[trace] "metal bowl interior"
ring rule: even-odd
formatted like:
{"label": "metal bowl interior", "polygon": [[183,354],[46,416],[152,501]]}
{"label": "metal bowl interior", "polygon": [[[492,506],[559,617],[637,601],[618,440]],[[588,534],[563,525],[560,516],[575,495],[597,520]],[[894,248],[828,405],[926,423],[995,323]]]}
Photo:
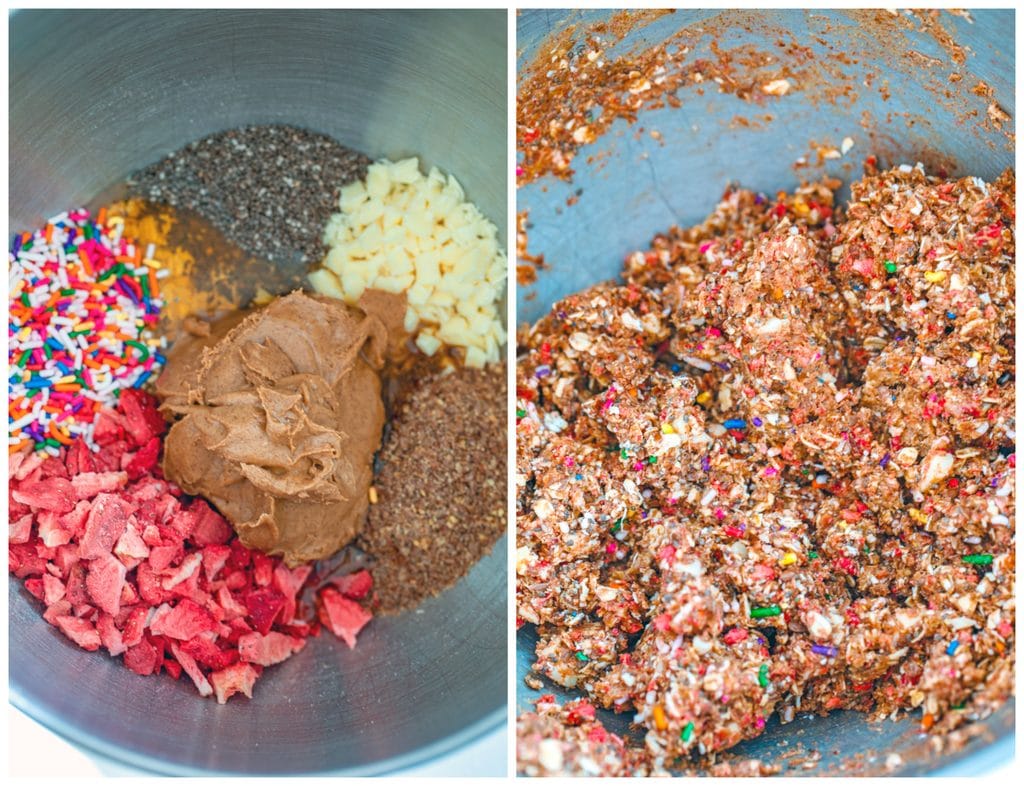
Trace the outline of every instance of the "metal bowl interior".
{"label": "metal bowl interior", "polygon": [[[517,313],[520,324],[540,319],[558,299],[598,282],[617,278],[626,254],[647,248],[651,237],[673,225],[687,226],[706,217],[730,182],[772,194],[826,173],[847,183],[858,176],[863,158],[875,152],[883,164],[923,163],[947,168],[951,173],[993,179],[1014,163],[1012,123],[1000,130],[984,124],[987,101],[976,95],[948,98],[935,85],[957,71],[968,86],[984,80],[1009,116],[1014,116],[1014,11],[972,12],[973,21],[947,15],[941,21],[956,42],[968,48],[965,64],[957,66],[937,40],[915,29],[881,44],[855,11],[729,11],[681,10],[634,24],[611,48],[613,54],[645,48],[669,39],[685,27],[717,31],[698,39],[686,61],[716,57],[707,45],[716,37],[724,50],[746,44],[785,58],[775,42],[789,35],[821,60],[845,51],[852,61],[842,67],[855,98],[826,103],[799,89],[780,99],[749,104],[709,87],[700,94],[691,86],[680,89],[681,107],[643,110],[633,126],[620,119],[592,144],[580,149],[572,163],[575,173],[569,182],[547,176],[517,189],[517,211],[528,210],[529,252],[543,255],[547,267],[537,271],[536,283],[517,289]],[[981,724],[982,733],[963,749],[936,757],[923,744],[914,719],[870,725],[863,715],[843,711],[825,718],[800,716],[786,727],[770,720],[765,734],[740,746],[736,752],[780,763],[787,774],[795,774],[779,756],[797,744],[823,754],[820,766],[802,773],[812,775],[848,765],[863,773],[916,774],[974,774],[1011,759],[1015,710],[1011,701]],[[518,15],[517,47],[519,84],[542,48],[564,36],[604,21],[606,40],[623,30],[622,18],[607,11],[530,10]],[[537,635],[527,626],[517,637],[517,712],[528,710],[540,693],[525,688],[521,680],[530,670]],[[856,142],[849,156],[795,172],[793,162],[813,149],[812,142],[837,146],[848,135]],[[630,717],[602,712],[601,718],[619,733],[628,733]],[[568,699],[572,694],[546,682],[543,689]],[[885,758],[896,751],[902,761],[888,771]],[[888,99],[878,90],[887,79]],[[925,57],[906,57],[911,48]],[[873,73],[873,88],[864,82]]]}
{"label": "metal bowl interior", "polygon": [[[89,200],[140,167],[205,134],[249,123],[289,123],[325,133],[373,157],[414,155],[457,176],[471,199],[506,233],[506,17],[504,12],[237,11],[225,12],[20,12],[10,17],[10,222],[12,229],[35,227],[48,216]],[[141,679],[102,654],[82,652],[42,619],[36,604],[13,578],[10,583],[10,700],[38,721],[95,754],[150,771],[177,774],[377,773],[424,761],[507,723],[505,540],[462,581],[414,612],[373,621],[352,652],[328,635],[313,641],[302,653],[264,673],[252,701],[233,700],[224,706],[198,700],[190,685],[165,679]]]}

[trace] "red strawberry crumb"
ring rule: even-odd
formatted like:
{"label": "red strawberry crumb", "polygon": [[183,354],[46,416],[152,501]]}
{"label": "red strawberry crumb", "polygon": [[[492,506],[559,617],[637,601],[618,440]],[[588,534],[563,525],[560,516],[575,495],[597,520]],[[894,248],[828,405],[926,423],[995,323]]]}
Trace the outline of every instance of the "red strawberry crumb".
{"label": "red strawberry crumb", "polygon": [[102,611],[112,616],[119,612],[122,589],[125,582],[126,572],[125,566],[117,559],[108,553],[91,561],[87,567],[86,586],[89,595],[94,604]]}
{"label": "red strawberry crumb", "polygon": [[322,590],[319,597],[321,602],[318,612],[321,622],[336,636],[342,639],[350,648],[354,648],[357,635],[373,616],[357,603],[345,597],[335,589],[329,587]]}
{"label": "red strawberry crumb", "polygon": [[371,592],[373,585],[373,580],[371,574],[366,570],[362,570],[333,579],[330,582],[346,597],[353,600],[359,600],[364,598]]}
{"label": "red strawberry crumb", "polygon": [[56,617],[55,623],[65,635],[85,650],[94,651],[100,647],[101,641],[99,634],[92,622],[72,616],[63,615]]}
{"label": "red strawberry crumb", "polygon": [[246,594],[244,601],[256,630],[263,634],[267,634],[285,603],[284,596],[272,589],[262,589]]}
{"label": "red strawberry crumb", "polygon": [[245,661],[265,666],[269,666],[281,662],[300,650],[305,646],[305,640],[273,631],[265,635],[254,632],[241,636],[238,641],[238,650],[240,658]]}
{"label": "red strawberry crumb", "polygon": [[218,703],[223,704],[234,694],[240,693],[251,699],[253,686],[260,673],[250,665],[240,662],[221,670],[213,672],[210,676]]}

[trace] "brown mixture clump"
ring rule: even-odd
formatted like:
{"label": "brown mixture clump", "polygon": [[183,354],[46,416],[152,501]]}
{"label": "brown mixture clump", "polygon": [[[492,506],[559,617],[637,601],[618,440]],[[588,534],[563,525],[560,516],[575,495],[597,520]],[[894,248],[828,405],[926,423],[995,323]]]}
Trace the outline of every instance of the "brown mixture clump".
{"label": "brown mixture clump", "polygon": [[454,584],[491,549],[507,528],[506,491],[507,461],[506,433],[507,389],[505,364],[494,364],[481,371],[466,368],[432,377],[412,391],[395,416],[380,455],[382,467],[375,481],[376,504],[371,505],[367,527],[358,544],[377,560],[373,572],[382,612],[393,613],[407,610]]}
{"label": "brown mixture clump", "polygon": [[[637,774],[702,762],[761,732],[771,714],[788,723],[796,713],[856,709],[881,718],[920,708],[923,731],[944,732],[987,716],[1014,691],[1015,288],[1014,175],[1009,171],[993,182],[928,177],[920,165],[880,172],[869,167],[843,216],[835,213],[830,182],[771,199],[732,188],[705,224],[656,237],[650,250],[627,258],[623,283],[602,283],[561,300],[538,324],[521,332],[517,373],[517,623],[537,626],[536,673],[563,687],[581,690],[594,706],[632,714],[645,736]],[[520,729],[561,744],[520,743],[522,772],[621,772],[628,755],[600,748],[581,766],[579,730],[550,732],[561,711],[547,707],[520,719]]]}

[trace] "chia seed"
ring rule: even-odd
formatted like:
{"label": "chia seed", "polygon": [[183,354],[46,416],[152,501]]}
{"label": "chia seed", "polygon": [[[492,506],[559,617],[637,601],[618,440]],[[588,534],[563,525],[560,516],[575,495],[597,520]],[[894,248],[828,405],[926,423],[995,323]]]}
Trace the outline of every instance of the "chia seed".
{"label": "chia seed", "polygon": [[321,238],[328,218],[337,209],[340,187],[365,177],[371,158],[345,147],[328,136],[300,128],[282,125],[245,126],[212,135],[193,142],[134,174],[128,181],[128,195],[198,212],[218,228],[226,238],[251,254],[282,265],[307,267],[319,262],[326,252]]}

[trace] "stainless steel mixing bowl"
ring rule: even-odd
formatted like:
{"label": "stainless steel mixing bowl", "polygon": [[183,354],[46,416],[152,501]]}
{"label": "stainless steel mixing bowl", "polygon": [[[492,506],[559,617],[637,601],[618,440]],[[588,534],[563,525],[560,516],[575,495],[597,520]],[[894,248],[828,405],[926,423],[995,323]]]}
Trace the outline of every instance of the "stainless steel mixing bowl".
{"label": "stainless steel mixing bowl", "polygon": [[[770,194],[826,172],[847,182],[858,175],[863,158],[875,152],[883,163],[923,162],[991,180],[1013,164],[1012,121],[1001,130],[984,124],[988,100],[969,91],[982,79],[991,89],[994,100],[1012,117],[1014,113],[1014,11],[972,11],[972,21],[944,13],[941,22],[954,43],[968,48],[962,67],[951,60],[949,46],[918,30],[892,32],[901,25],[876,23],[862,14],[840,11],[744,11],[678,10],[670,15],[642,19],[610,49],[616,55],[665,41],[685,27],[717,30],[696,43],[686,62],[717,57],[708,45],[714,37],[724,50],[748,44],[788,61],[776,42],[789,36],[812,51],[818,64],[838,65],[849,77],[834,84],[853,88],[856,100],[823,100],[824,84],[754,105],[720,93],[709,83],[701,96],[692,87],[680,90],[681,107],[641,111],[634,127],[621,120],[574,158],[575,175],[568,183],[548,176],[518,189],[516,211],[529,210],[529,252],[543,255],[549,268],[540,270],[535,285],[517,288],[518,321],[530,323],[546,313],[554,301],[599,281],[617,277],[626,253],[647,248],[652,236],[674,224],[682,226],[702,221],[731,181]],[[862,772],[887,772],[886,758],[893,753],[891,774],[977,774],[1013,756],[1014,709],[1012,701],[983,723],[984,733],[959,751],[935,757],[924,750],[915,719],[871,725],[858,713],[832,713],[828,718],[802,717],[785,727],[771,720],[767,733],[738,747],[736,752],[788,765],[778,756],[798,744],[823,754],[818,768],[801,772],[812,776],[850,763]],[[563,36],[606,22],[605,42],[630,25],[604,11],[544,10],[521,11],[516,23],[519,85],[541,48]],[[521,684],[533,661],[535,633],[527,627],[517,636],[517,712],[529,709],[539,694]],[[838,147],[847,135],[856,143],[848,155],[821,168],[793,169],[796,158],[807,155],[813,141]],[[613,729],[626,734],[630,717],[608,715],[601,716]],[[947,77],[954,71],[963,75],[957,90]],[[546,682],[542,691],[570,696]],[[883,80],[888,80],[888,99],[882,96]],[[842,52],[847,63],[834,60]]]}
{"label": "stainless steel mixing bowl", "polygon": [[[423,162],[457,174],[469,197],[504,231],[507,205],[506,153],[507,29],[505,12],[371,12],[335,11],[115,12],[17,12],[11,19],[10,219],[12,231],[35,227],[48,216],[87,201],[140,166],[211,132],[249,123],[290,123],[325,133],[374,157],[418,154]],[[103,654],[83,652],[46,623],[18,581],[10,580],[10,701],[38,721],[94,754],[148,770],[172,773],[375,773],[410,765],[450,750],[506,723],[506,565],[504,540],[461,583],[412,613],[373,620],[353,652],[327,634],[286,663],[266,670],[251,701],[234,699],[224,706],[197,698],[191,685],[162,678],[140,678]]]}

